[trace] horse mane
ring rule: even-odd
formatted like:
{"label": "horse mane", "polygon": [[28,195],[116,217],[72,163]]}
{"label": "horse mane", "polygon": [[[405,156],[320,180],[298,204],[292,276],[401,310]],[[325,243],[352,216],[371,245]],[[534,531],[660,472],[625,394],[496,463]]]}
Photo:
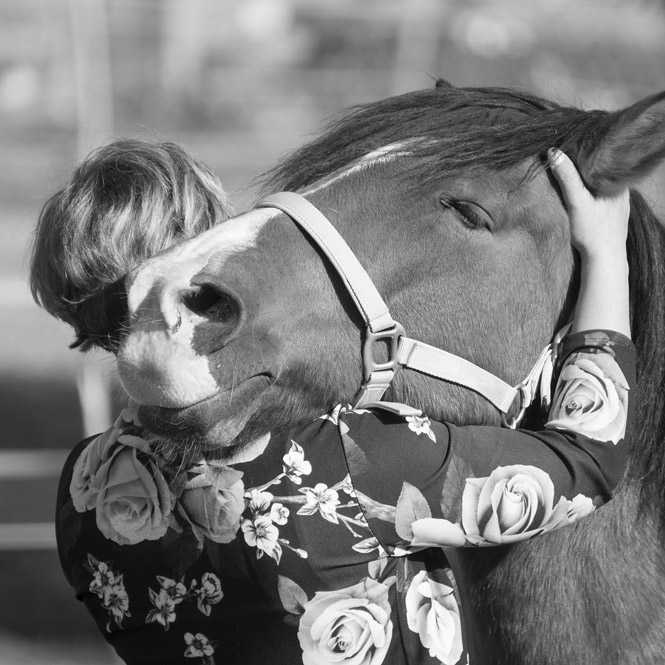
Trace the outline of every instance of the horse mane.
{"label": "horse mane", "polygon": [[641,505],[661,505],[661,526],[665,528],[665,452],[663,445],[665,438],[665,364],[665,311],[665,227],[639,192],[632,191],[628,241],[629,279],[631,302],[631,325],[632,335],[637,351],[637,388],[633,449],[626,478],[641,483]]}
{"label": "horse mane", "polygon": [[[299,148],[259,180],[265,192],[297,191],[311,185],[380,147],[409,140],[409,151],[415,158],[408,162],[409,178],[421,183],[464,169],[507,169],[525,160],[535,160],[536,167],[544,163],[547,148],[557,147],[573,157],[592,151],[607,132],[611,113],[599,110],[589,111],[563,106],[519,90],[499,88],[462,88],[439,85],[432,89],[414,92],[355,107],[331,123],[320,137]],[[640,484],[642,512],[658,508],[661,526],[665,526],[665,347],[665,228],[640,193],[634,190],[631,194],[631,216],[628,241],[632,330],[638,356],[634,442],[626,479]],[[616,184],[599,180],[587,184],[594,193],[610,193]]]}
{"label": "horse mane", "polygon": [[474,88],[435,87],[353,107],[342,116],[330,123],[320,137],[303,146],[261,177],[260,183],[266,192],[285,190],[295,191],[309,186],[378,148],[403,141],[410,141],[409,150],[416,159],[409,161],[409,176],[421,183],[461,169],[509,168],[534,156],[543,159],[548,147],[557,147],[572,154],[587,145],[595,145],[604,131],[601,120],[608,115],[606,111],[588,111],[562,106],[522,91],[494,87]]}

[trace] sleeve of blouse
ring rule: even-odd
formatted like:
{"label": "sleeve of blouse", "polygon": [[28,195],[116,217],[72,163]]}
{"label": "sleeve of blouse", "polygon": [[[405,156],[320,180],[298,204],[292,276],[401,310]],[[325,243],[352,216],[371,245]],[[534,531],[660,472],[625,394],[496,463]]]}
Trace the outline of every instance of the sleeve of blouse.
{"label": "sleeve of blouse", "polygon": [[561,342],[555,356],[557,382],[548,420],[542,432],[483,426],[458,426],[436,422],[423,415],[401,418],[382,411],[342,411],[338,417],[338,427],[356,497],[375,536],[387,552],[429,546],[493,546],[520,541],[570,524],[610,500],[625,470],[630,440],[633,406],[628,394],[635,383],[635,352],[631,340],[616,332],[598,330],[570,334]]}

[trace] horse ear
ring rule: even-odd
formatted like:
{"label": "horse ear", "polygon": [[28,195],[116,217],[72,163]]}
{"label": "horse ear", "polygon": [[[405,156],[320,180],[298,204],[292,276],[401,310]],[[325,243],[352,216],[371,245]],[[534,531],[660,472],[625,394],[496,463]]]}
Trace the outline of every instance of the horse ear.
{"label": "horse ear", "polygon": [[452,88],[454,87],[450,82],[445,79],[441,78],[438,78],[435,83],[435,88]]}
{"label": "horse ear", "polygon": [[665,91],[644,99],[625,109],[607,114],[591,127],[577,154],[577,165],[590,190],[599,195],[611,195],[628,186],[634,185],[647,176],[665,159]]}

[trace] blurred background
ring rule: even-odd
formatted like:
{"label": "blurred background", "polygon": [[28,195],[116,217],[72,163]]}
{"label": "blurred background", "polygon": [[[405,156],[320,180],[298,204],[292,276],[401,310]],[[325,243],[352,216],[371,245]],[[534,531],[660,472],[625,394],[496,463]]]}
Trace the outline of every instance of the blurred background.
{"label": "blurred background", "polygon": [[[246,183],[317,133],[323,122],[347,106],[433,85],[433,79],[441,75],[457,85],[502,85],[532,90],[555,100],[585,107],[618,108],[665,88],[665,0],[0,0],[0,421],[4,425],[0,437],[0,665],[56,663],[98,665],[116,662],[62,578],[54,547],[52,516],[57,477],[67,450],[83,436],[107,427],[117,406],[113,365],[103,356],[84,357],[67,348],[73,337],[66,327],[50,319],[33,304],[26,285],[28,248],[33,225],[47,196],[62,185],[79,159],[93,148],[119,136],[150,137],[179,141],[213,167],[240,208],[252,199]],[[665,173],[662,169],[645,187],[646,195],[664,212]]]}

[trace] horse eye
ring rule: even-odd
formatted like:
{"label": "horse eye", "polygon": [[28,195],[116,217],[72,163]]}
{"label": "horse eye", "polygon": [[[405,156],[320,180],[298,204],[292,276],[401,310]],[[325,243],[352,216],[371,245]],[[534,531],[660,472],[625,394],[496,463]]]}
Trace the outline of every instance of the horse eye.
{"label": "horse eye", "polygon": [[443,207],[453,211],[462,223],[468,228],[472,230],[480,230],[484,229],[489,230],[489,226],[484,216],[480,211],[477,206],[471,203],[463,201],[441,197],[440,201]]}

